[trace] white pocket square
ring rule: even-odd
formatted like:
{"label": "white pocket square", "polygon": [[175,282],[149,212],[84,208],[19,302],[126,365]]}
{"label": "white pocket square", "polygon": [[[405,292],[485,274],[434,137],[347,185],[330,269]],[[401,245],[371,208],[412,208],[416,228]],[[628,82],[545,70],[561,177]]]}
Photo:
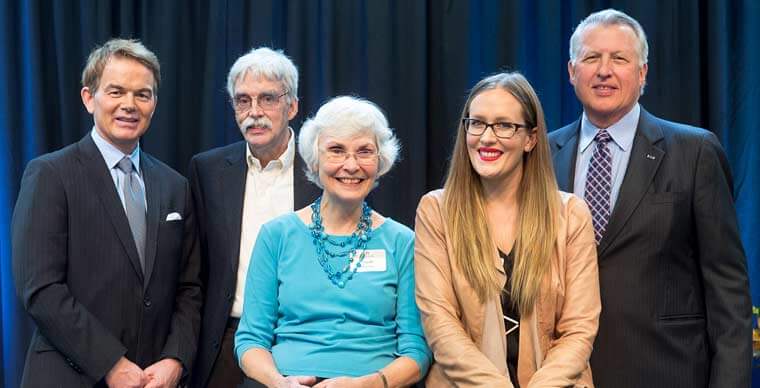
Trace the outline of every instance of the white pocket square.
{"label": "white pocket square", "polygon": [[182,220],[182,219],[181,215],[177,212],[171,212],[173,213],[169,213],[166,218],[165,221],[175,221]]}

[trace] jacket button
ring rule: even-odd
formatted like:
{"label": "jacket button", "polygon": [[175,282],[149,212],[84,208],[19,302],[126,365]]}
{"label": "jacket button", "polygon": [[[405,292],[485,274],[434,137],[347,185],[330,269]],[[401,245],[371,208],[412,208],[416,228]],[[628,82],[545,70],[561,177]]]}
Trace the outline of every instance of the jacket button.
{"label": "jacket button", "polygon": [[218,341],[214,341],[213,343],[213,347],[214,349],[218,349],[219,347],[219,343]]}
{"label": "jacket button", "polygon": [[151,298],[146,297],[144,300],[144,306],[148,308],[151,307],[152,303],[153,302],[149,299]]}
{"label": "jacket button", "polygon": [[226,295],[226,299],[229,301],[232,300],[232,295],[229,291]]}

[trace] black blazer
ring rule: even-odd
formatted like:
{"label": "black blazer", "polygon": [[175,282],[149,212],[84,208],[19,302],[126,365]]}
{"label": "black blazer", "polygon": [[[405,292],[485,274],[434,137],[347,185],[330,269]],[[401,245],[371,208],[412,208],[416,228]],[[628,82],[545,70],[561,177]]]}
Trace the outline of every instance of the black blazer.
{"label": "black blazer", "polygon": [[[199,329],[202,297],[199,275],[200,261],[189,186],[186,179],[145,152],[141,154],[141,168],[146,189],[147,210],[146,269],[143,273],[126,215],[109,171],[89,132],[81,141],[31,161],[25,170],[12,221],[13,270],[16,287],[24,307],[37,325],[27,355],[22,383],[23,387],[78,387],[105,386],[103,378],[119,358],[124,356],[142,368],[166,357],[177,358],[187,370],[193,363]],[[178,212],[183,220],[165,222],[167,214]]]}
{"label": "black blazer", "polygon": [[[749,387],[751,378],[751,307],[745,256],[739,235],[732,193],[732,178],[724,152],[714,134],[708,131],[659,119],[642,109],[626,173],[605,234],[598,248],[602,310],[599,329],[591,359],[593,377],[597,387]],[[556,176],[561,190],[572,192],[580,126],[580,120],[549,134]]]}
{"label": "black blazer", "polygon": [[[205,298],[197,361],[193,370],[192,387],[205,387],[219,353],[220,345],[231,310],[236,287],[239,256],[242,215],[246,177],[248,166],[246,161],[245,140],[204,152],[192,157],[189,168],[189,177],[195,206],[198,215]],[[299,156],[295,154],[294,163],[294,209],[299,209],[312,202],[319,195],[320,190],[308,181],[303,173],[304,165]],[[257,204],[262,207],[268,204]]]}

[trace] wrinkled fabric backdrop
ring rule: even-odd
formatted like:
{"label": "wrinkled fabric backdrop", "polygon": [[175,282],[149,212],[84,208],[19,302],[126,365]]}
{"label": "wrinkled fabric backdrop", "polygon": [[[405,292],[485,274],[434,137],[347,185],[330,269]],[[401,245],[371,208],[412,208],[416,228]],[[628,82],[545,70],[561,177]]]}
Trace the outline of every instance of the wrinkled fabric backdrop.
{"label": "wrinkled fabric backdrop", "polygon": [[30,159],[79,140],[93,125],[80,100],[80,75],[88,52],[111,37],[139,38],[158,55],[163,69],[158,107],[150,129],[142,142],[143,148],[183,173],[192,154],[241,139],[225,90],[226,75],[234,60],[254,47],[264,45],[285,50],[300,71],[300,111],[292,125],[297,131],[303,121],[331,96],[350,94],[367,98],[383,107],[403,146],[401,160],[372,195],[373,206],[382,213],[411,226],[420,195],[441,185],[461,108],[468,89],[483,76],[501,70],[520,70],[539,92],[550,129],[576,120],[581,110],[567,76],[568,40],[575,25],[590,12],[613,6],[639,20],[648,35],[650,47],[648,83],[641,105],[657,116],[710,129],[716,133],[725,148],[732,167],[740,226],[749,264],[753,300],[760,305],[760,243],[760,208],[757,203],[760,191],[760,72],[750,66],[760,64],[760,2],[747,0],[711,1],[488,1],[436,0],[344,1],[143,0],[104,1],[0,0],[0,295],[1,315],[0,385],[13,388],[19,384],[26,349],[33,326],[15,296],[10,261],[10,221],[24,166]]}

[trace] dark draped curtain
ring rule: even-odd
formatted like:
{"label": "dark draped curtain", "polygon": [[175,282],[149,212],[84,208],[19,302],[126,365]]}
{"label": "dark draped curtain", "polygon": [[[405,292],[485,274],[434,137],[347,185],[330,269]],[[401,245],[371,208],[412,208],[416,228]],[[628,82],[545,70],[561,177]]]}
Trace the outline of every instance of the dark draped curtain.
{"label": "dark draped curtain", "polygon": [[79,80],[86,56],[94,47],[112,37],[139,38],[160,57],[163,80],[152,126],[143,140],[143,148],[183,173],[192,154],[241,139],[225,91],[226,74],[235,59],[254,47],[264,45],[285,50],[300,70],[300,112],[292,124],[297,131],[303,121],[331,96],[349,94],[365,97],[383,107],[403,146],[402,159],[373,194],[373,205],[382,213],[411,226],[418,199],[424,193],[441,185],[461,108],[468,88],[483,76],[501,70],[519,70],[527,76],[541,97],[550,129],[576,120],[581,110],[567,77],[568,41],[573,28],[588,13],[608,7],[619,8],[640,21],[648,35],[650,46],[648,85],[640,102],[648,111],[665,118],[707,128],[719,135],[733,169],[737,208],[752,281],[753,300],[760,304],[760,243],[760,208],[756,202],[760,193],[760,71],[754,68],[760,61],[760,2],[751,0],[579,1],[345,0],[341,1],[145,0],[104,1],[0,0],[0,293],[1,315],[0,386],[17,387],[32,326],[15,294],[10,263],[9,226],[23,168],[30,159],[76,141],[92,128],[92,119],[81,105]]}

